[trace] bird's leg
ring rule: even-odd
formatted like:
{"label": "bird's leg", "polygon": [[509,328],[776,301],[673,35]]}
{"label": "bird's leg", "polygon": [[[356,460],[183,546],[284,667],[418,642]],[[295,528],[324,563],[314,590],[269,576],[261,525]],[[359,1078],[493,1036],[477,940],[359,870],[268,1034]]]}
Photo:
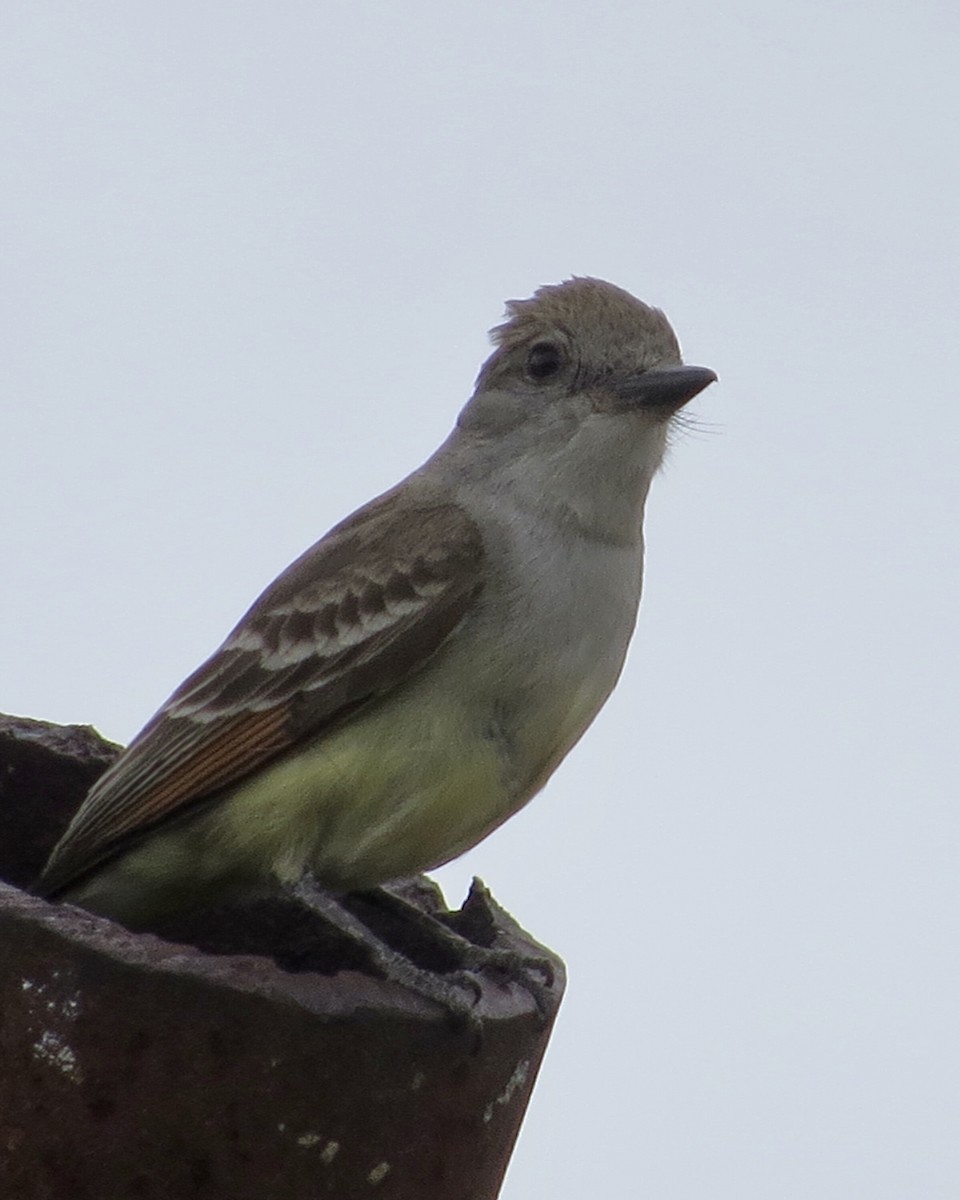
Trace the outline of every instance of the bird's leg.
{"label": "bird's leg", "polygon": [[307,875],[290,888],[291,895],[309,911],[349,940],[353,947],[361,949],[363,957],[376,974],[436,1003],[457,1020],[472,1026],[480,1025],[474,1010],[481,993],[481,985],[464,969],[455,969],[444,974],[424,967],[393,946],[340,899],[321,888]]}
{"label": "bird's leg", "polygon": [[[423,885],[417,880],[347,896],[343,900],[368,928],[373,928],[384,941],[395,946],[401,940],[404,954],[434,971],[455,970],[486,971],[500,980],[518,983],[532,995],[543,1018],[556,1007],[556,998],[552,993],[555,977],[554,964],[494,899],[483,883],[475,877],[467,900],[460,912],[448,912],[440,905],[437,893],[428,898]],[[526,943],[530,950],[516,949],[516,942]]]}

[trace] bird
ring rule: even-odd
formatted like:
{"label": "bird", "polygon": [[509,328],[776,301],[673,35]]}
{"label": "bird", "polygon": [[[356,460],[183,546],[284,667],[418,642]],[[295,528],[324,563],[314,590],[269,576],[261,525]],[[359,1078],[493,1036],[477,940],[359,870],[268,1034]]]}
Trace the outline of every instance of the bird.
{"label": "bird", "polygon": [[718,378],[711,369],[683,364],[676,336],[664,313],[603,279],[575,277],[506,304],[505,320],[491,331],[493,347],[449,436],[418,470],[335,526],[267,587],[212,656],[179,687],[93,786],[49,858],[35,889],[42,897],[70,902],[135,930],[208,906],[297,884],[306,874],[335,896],[376,887],[443,865],[478,843],[538,793],[592,722],[619,680],[642,596],[644,504],[679,409]]}

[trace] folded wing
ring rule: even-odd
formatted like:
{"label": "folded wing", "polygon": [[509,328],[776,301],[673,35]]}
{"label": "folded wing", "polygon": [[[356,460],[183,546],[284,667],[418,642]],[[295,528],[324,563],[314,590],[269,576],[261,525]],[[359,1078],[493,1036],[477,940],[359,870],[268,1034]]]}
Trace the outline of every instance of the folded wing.
{"label": "folded wing", "polygon": [[340,720],[425,665],[464,618],[481,588],[482,544],[475,525],[455,504],[402,504],[394,492],[359,510],[303,555],[255,603],[217,652],[184,683],[94,786],[53,853],[36,887],[40,895],[55,896],[161,823],[245,777],[303,739]]}

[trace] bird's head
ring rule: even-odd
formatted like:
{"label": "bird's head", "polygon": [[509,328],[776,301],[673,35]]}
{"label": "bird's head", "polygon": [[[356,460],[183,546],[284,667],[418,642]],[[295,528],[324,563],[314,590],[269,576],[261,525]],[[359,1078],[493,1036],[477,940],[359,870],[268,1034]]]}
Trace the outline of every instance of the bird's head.
{"label": "bird's head", "polygon": [[592,278],[574,278],[560,284],[541,287],[531,299],[508,301],[506,321],[491,332],[496,347],[479,372],[474,394],[460,415],[457,427],[476,446],[478,442],[508,450],[507,458],[530,460],[534,456],[560,474],[611,470],[632,474],[644,490],[663,456],[670,419],[690,400],[717,378],[711,369],[683,364],[676,335],[663,313],[608,282]]}
{"label": "bird's head", "polygon": [[558,416],[578,413],[639,414],[656,423],[663,423],[717,377],[711,369],[683,365],[677,338],[664,314],[610,283],[592,278],[574,278],[563,283],[540,288],[531,299],[507,302],[507,320],[490,333],[496,347],[479,372],[474,395],[461,417],[461,426],[480,428],[489,423],[492,432],[540,417],[553,408]]}

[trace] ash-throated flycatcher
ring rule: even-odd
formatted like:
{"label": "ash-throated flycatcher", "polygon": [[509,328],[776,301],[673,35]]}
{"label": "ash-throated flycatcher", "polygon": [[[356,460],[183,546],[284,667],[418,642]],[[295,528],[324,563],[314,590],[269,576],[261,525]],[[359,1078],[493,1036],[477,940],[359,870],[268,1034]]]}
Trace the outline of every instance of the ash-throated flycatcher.
{"label": "ash-throated flycatcher", "polygon": [[617,681],[634,627],[641,589],[644,503],[675,412],[716,378],[710,369],[682,365],[677,339],[663,314],[606,282],[579,277],[508,305],[507,321],[493,332],[495,346],[451,435],[420,469],[335,527],[267,588],[216,653],[180,687],[93,788],[49,860],[38,889],[137,928],[159,918],[310,873],[333,892],[364,889],[445,863],[478,842],[537,793],[596,716]]}

